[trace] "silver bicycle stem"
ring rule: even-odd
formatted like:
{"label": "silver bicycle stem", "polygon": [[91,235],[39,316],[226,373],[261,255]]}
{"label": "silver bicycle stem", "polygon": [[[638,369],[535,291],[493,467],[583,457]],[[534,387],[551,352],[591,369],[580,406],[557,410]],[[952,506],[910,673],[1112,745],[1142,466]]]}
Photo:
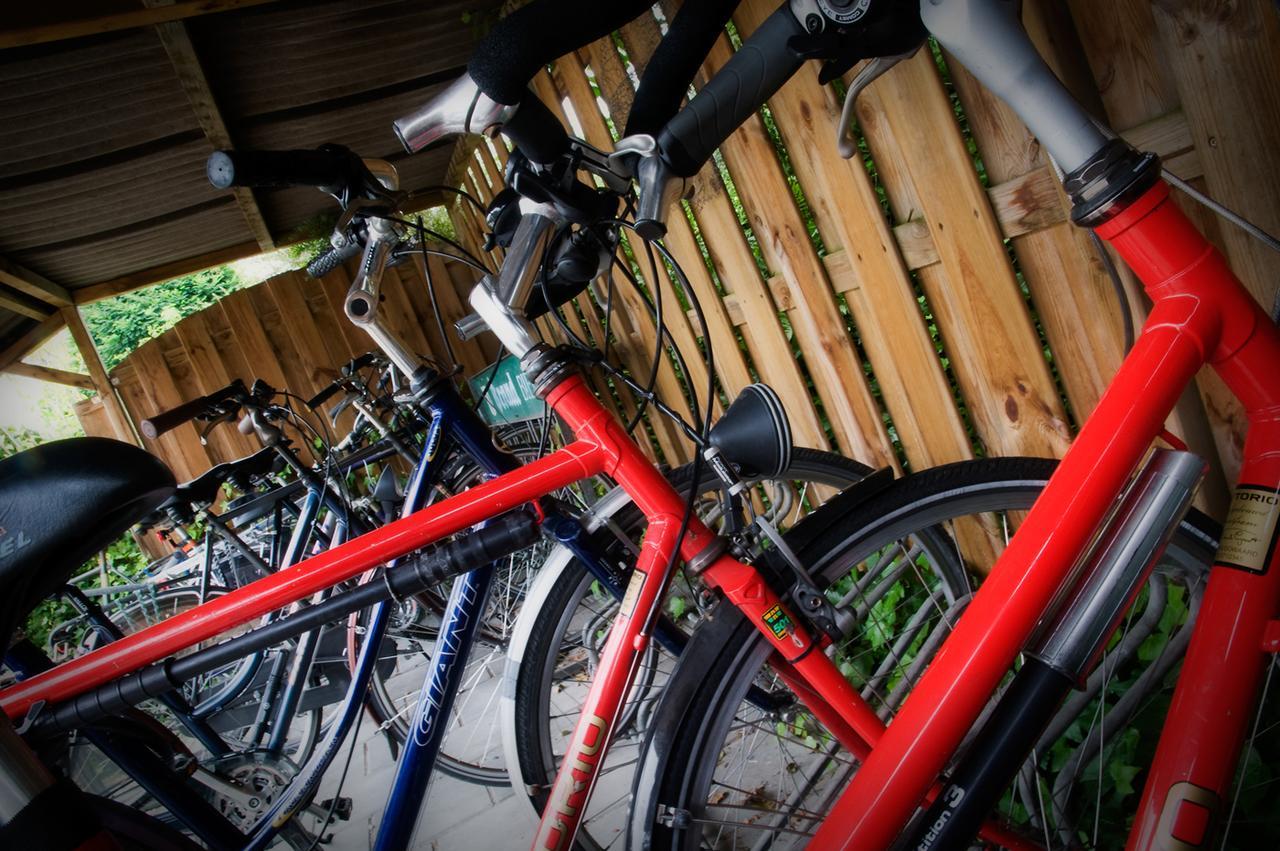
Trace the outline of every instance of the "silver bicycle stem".
{"label": "silver bicycle stem", "polygon": [[1082,166],[1107,144],[1107,138],[1095,125],[1092,118],[1075,100],[1036,51],[1019,20],[1020,0],[920,0],[921,19],[930,33],[976,77],[1011,107],[1067,174]]}
{"label": "silver bicycle stem", "polygon": [[[553,207],[521,200],[522,216],[496,283],[487,275],[472,290],[469,300],[479,320],[495,334],[506,349],[517,358],[521,358],[539,342],[524,312],[535,284],[547,242],[563,221]],[[477,323],[469,317],[465,321],[473,332]]]}
{"label": "silver bicycle stem", "polygon": [[[368,236],[359,269],[346,296],[344,310],[349,320],[367,333],[380,349],[405,376],[412,377],[423,361],[399,337],[387,327],[380,315],[380,287],[382,278],[393,251],[401,239],[392,222],[376,216],[369,216],[366,220]],[[382,160],[365,159],[365,166],[390,191],[399,189],[398,175],[393,165]]]}

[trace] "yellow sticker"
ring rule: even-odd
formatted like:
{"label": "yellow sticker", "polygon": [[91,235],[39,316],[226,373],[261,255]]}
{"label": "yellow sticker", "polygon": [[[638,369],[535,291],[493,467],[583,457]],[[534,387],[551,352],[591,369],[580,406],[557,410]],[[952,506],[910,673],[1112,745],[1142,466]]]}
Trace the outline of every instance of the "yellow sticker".
{"label": "yellow sticker", "polygon": [[646,575],[642,571],[634,570],[627,587],[620,607],[620,616],[630,618],[634,611]]}
{"label": "yellow sticker", "polygon": [[1224,527],[1215,563],[1260,574],[1265,572],[1276,543],[1278,521],[1280,521],[1280,489],[1244,484],[1238,486],[1232,497],[1231,505]]}

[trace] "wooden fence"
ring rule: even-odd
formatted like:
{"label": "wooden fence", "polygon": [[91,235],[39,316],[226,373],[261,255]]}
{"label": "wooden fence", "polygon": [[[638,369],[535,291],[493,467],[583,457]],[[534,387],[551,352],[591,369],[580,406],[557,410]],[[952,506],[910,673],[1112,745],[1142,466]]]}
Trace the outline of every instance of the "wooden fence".
{"label": "wooden fence", "polygon": [[[354,268],[355,261],[315,282],[299,272],[287,273],[228,296],[142,346],[110,373],[134,423],[224,386],[237,377],[250,384],[257,378],[306,400],[329,384],[343,364],[375,347],[369,337],[346,319],[342,307]],[[389,269],[383,281],[383,311],[389,323],[416,352],[442,359],[446,350],[441,343],[422,271],[420,259]],[[179,480],[193,478],[217,463],[238,458],[260,448],[255,438],[242,435],[231,425],[220,425],[209,434],[207,445],[202,444],[195,424],[187,424],[144,445],[170,465]],[[474,278],[464,267],[430,258],[430,270],[447,327],[467,312],[461,309]],[[466,343],[453,340],[453,349],[468,376],[481,370],[495,353],[494,343],[477,340]],[[113,435],[97,397],[76,409],[87,434]],[[323,429],[319,419],[311,418],[314,427]],[[350,415],[338,425],[350,426]]]}
{"label": "wooden fence", "polygon": [[[1123,357],[1121,308],[1090,237],[1069,225],[1065,200],[1046,157],[1025,128],[960,66],[924,50],[870,87],[859,100],[857,133],[866,155],[846,162],[835,153],[836,92],[818,85],[812,62],[724,145],[716,162],[696,177],[666,239],[706,313],[718,387],[717,409],[751,381],[764,380],[781,393],[799,444],[831,448],[873,465],[915,469],[981,455],[1061,456]],[[1137,145],[1159,152],[1172,171],[1271,231],[1280,228],[1280,15],[1264,0],[1153,3],[1149,0],[1027,0],[1023,15],[1035,42],[1079,98]],[[340,270],[318,285],[292,273],[231,296],[147,344],[113,372],[134,421],[239,378],[260,378],[305,397],[331,380],[338,365],[372,344],[340,315],[349,272]],[[617,34],[561,59],[532,82],[537,93],[590,143],[608,150],[673,6],[664,3]],[[1239,407],[1207,369],[1172,417],[1168,427],[1214,464],[1200,504],[1219,512],[1239,464],[1244,425]],[[562,313],[574,336],[611,349],[636,381],[647,377],[657,332],[641,295],[619,284],[609,326],[602,312],[604,281]],[[623,252],[619,258],[662,286],[668,329],[686,364],[662,360],[656,389],[678,412],[690,414],[686,387],[706,387],[700,326],[677,306],[667,269]],[[1280,258],[1183,198],[1178,200],[1220,246],[1260,301],[1270,306],[1280,277]],[[404,265],[388,276],[385,313],[420,351],[444,355],[419,271]],[[217,429],[204,447],[190,425],[149,444],[185,478],[255,447],[231,429]],[[499,189],[508,153],[500,144],[471,140],[458,144],[451,173],[456,184],[487,203]],[[690,445],[666,417],[644,418],[654,454],[673,464],[690,458]],[[472,273],[433,263],[448,323],[462,314]],[[449,208],[460,239],[482,256],[483,215],[461,200]],[[597,389],[624,419],[636,414],[639,398],[620,382],[595,377]],[[733,19],[737,36],[746,37],[777,5],[777,0],[745,0]],[[492,342],[453,343],[469,374],[494,355]],[[716,45],[697,84],[727,60],[734,49],[728,35]],[[1130,307],[1140,323],[1147,303],[1133,277],[1122,270]],[[108,433],[91,404],[83,412],[87,432]],[[544,318],[542,334],[563,339],[560,326]],[[486,258],[496,268],[503,251],[495,248]]]}
{"label": "wooden fence", "polygon": [[[1007,109],[958,65],[925,49],[871,86],[860,99],[856,118],[866,157],[841,160],[833,143],[840,102],[810,63],[721,148],[722,159],[695,178],[684,212],[675,211],[666,240],[706,311],[718,382],[725,399],[755,379],[770,383],[786,402],[798,444],[833,448],[872,465],[917,469],[982,454],[1060,456],[1113,374],[1123,354],[1121,308],[1090,238],[1067,222],[1068,206],[1041,147]],[[1153,3],[1149,0],[1028,0],[1023,16],[1035,42],[1079,98],[1137,145],[1161,154],[1172,171],[1275,233],[1280,226],[1280,15],[1265,1]],[[532,87],[589,142],[608,151],[673,6],[555,62]],[[1201,504],[1220,511],[1239,464],[1244,418],[1220,381],[1206,369],[1168,425],[1214,464]],[[1270,306],[1280,277],[1280,258],[1180,197],[1182,203],[1222,248],[1259,300]],[[633,376],[646,376],[657,332],[642,301],[619,285],[611,343]],[[460,144],[451,173],[456,184],[486,202],[498,191],[507,151],[498,143]],[[706,386],[697,322],[668,309],[667,324],[697,388]],[[564,317],[577,336],[602,343],[602,282],[593,297],[585,293]],[[458,201],[449,209],[462,239],[479,254],[483,222],[471,205]],[[734,17],[736,33],[745,38],[778,6],[777,0],[745,0]],[[675,427],[651,416],[651,430],[669,461],[685,460],[690,451]],[[656,387],[688,414],[676,367],[664,360]],[[704,78],[728,60],[734,48],[726,35],[703,67]],[[1139,324],[1148,304],[1126,269],[1128,301]],[[614,386],[610,401],[623,415],[635,410],[635,396]],[[559,328],[544,321],[544,333],[561,336]]]}

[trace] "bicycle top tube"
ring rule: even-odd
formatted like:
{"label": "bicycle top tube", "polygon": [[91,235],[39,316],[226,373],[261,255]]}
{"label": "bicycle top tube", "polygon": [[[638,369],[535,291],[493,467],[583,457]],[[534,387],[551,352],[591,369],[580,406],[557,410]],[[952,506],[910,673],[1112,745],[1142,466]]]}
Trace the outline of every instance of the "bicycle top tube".
{"label": "bicycle top tube", "polygon": [[[0,691],[0,710],[18,720],[39,702],[55,703],[80,695],[120,676],[143,668],[267,613],[306,599],[312,594],[577,481],[604,472],[614,476],[647,515],[683,512],[684,502],[593,394],[579,375],[568,375],[548,400],[581,439],[552,454],[292,566],[49,671]],[[687,559],[697,555],[715,536],[694,518],[682,548]]]}

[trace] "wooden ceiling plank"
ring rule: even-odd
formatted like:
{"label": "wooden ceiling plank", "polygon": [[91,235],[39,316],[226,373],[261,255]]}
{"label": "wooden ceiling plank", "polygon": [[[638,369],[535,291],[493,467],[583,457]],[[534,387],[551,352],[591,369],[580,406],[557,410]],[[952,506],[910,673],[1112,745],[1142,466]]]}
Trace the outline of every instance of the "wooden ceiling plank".
{"label": "wooden ceiling plank", "polygon": [[190,0],[170,5],[47,24],[38,26],[0,31],[0,49],[11,48],[57,41],[147,26],[271,3],[276,0]]}
{"label": "wooden ceiling plank", "polygon": [[9,286],[28,296],[55,307],[69,306],[72,302],[71,294],[63,287],[3,257],[0,257],[0,282]]}
{"label": "wooden ceiling plank", "polygon": [[[214,149],[231,149],[235,147],[222,114],[218,107],[208,80],[185,25],[179,21],[157,23],[155,29],[168,55],[179,81],[187,95],[196,118],[206,137]],[[251,189],[244,187],[234,187],[232,192],[251,232],[262,251],[269,251],[275,248],[274,239]],[[170,4],[161,0],[145,0],[149,8],[171,8]]]}
{"label": "wooden ceiling plank", "polygon": [[2,371],[11,374],[88,390],[96,389],[91,377],[87,375],[46,366],[16,361]]}
{"label": "wooden ceiling plank", "polygon": [[185,275],[222,265],[260,253],[260,249],[256,242],[246,242],[156,266],[78,289],[74,293],[75,305],[82,305],[118,295]]}
{"label": "wooden ceiling plank", "polygon": [[18,362],[36,348],[45,342],[64,326],[65,320],[61,314],[55,314],[34,326],[0,352],[0,371],[4,370],[13,364]]}

